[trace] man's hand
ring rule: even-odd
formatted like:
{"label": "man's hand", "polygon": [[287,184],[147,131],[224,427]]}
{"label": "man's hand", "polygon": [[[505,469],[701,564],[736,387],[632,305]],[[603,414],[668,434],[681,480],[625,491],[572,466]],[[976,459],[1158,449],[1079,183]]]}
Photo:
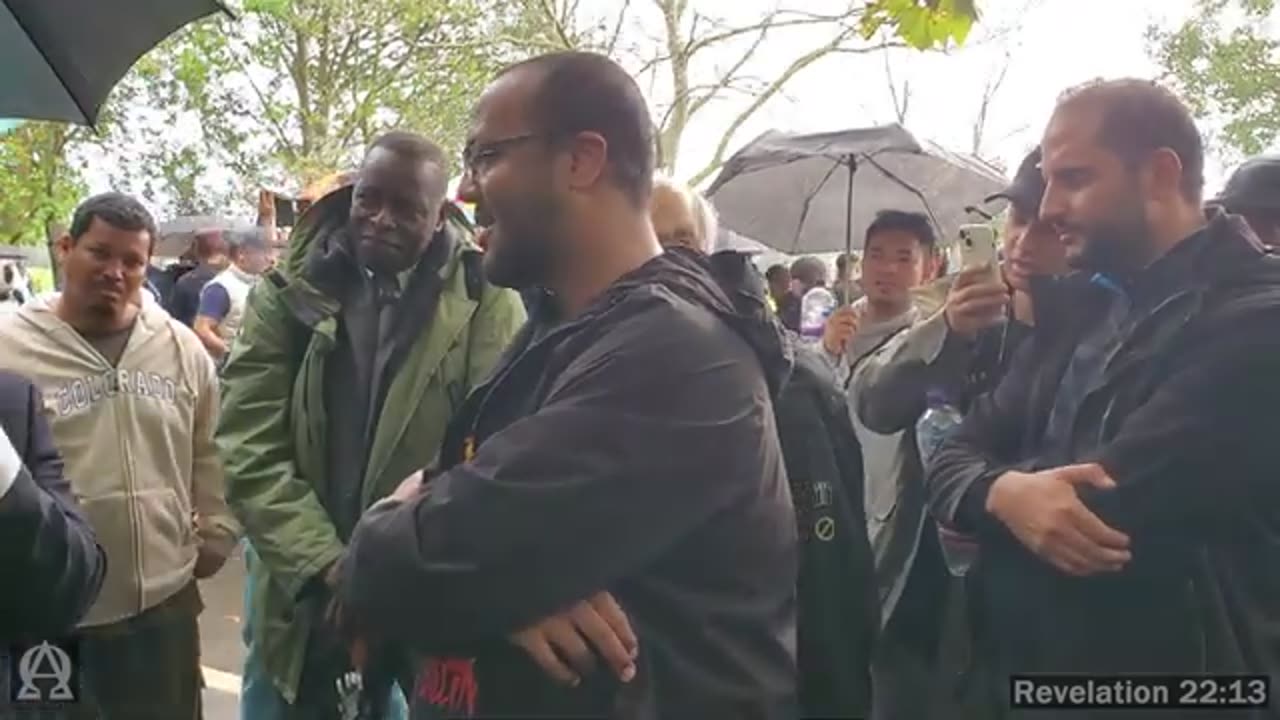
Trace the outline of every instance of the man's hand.
{"label": "man's hand", "polygon": [[1128,536],[1106,525],[1082,503],[1076,491],[1076,486],[1089,485],[1102,489],[1115,488],[1115,482],[1096,463],[1061,467],[1034,473],[1008,472],[1000,476],[991,487],[987,500],[987,510],[1011,530],[1021,543],[1037,555],[1065,573],[1081,576],[1121,570],[1131,559]]}
{"label": "man's hand", "polygon": [[630,682],[637,672],[634,663],[638,650],[638,642],[625,614],[610,594],[602,592],[562,613],[543,620],[534,625],[511,636],[510,641],[523,648],[550,677],[568,686],[578,686],[582,677],[595,669],[593,649],[600,654],[622,682]]}
{"label": "man's hand", "polygon": [[369,656],[368,642],[359,632],[347,615],[339,593],[344,555],[329,566],[324,575],[324,582],[329,591],[329,597],[324,610],[323,621],[336,635],[346,641],[349,658],[353,668],[362,670]]}
{"label": "man's hand", "polygon": [[422,493],[425,488],[423,481],[424,472],[419,470],[407,477],[389,497],[402,502],[410,500]]}
{"label": "man's hand", "polygon": [[976,267],[960,270],[948,294],[944,311],[947,324],[950,330],[960,336],[969,339],[975,338],[980,331],[998,322],[1009,299],[1009,289],[1002,283],[996,282],[989,267]]}
{"label": "man's hand", "polygon": [[201,580],[211,577],[217,573],[225,564],[228,558],[225,554],[202,546],[198,550],[197,557],[194,569],[194,575],[196,579]]}
{"label": "man's hand", "polygon": [[822,343],[825,350],[832,355],[837,356],[842,355],[856,333],[860,323],[861,314],[851,306],[845,306],[838,309],[828,318],[823,330]]}

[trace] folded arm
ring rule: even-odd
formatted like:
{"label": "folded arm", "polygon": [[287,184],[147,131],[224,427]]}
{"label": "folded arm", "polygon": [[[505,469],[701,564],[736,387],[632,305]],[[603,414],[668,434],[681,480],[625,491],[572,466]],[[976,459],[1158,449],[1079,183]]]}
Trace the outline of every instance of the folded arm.
{"label": "folded arm", "polygon": [[[1271,481],[1280,453],[1265,413],[1280,400],[1280,375],[1275,374],[1274,359],[1280,352],[1280,337],[1269,331],[1278,319],[1274,313],[1257,312],[1266,321],[1218,323],[1214,333],[1202,335],[1168,354],[1171,364],[1157,388],[1093,454],[1078,459],[1081,463],[1097,462],[1118,485],[1112,490],[1081,489],[1081,501],[1107,525],[1134,539],[1136,560],[1147,541],[1177,537],[1190,529],[1222,527],[1277,499],[1277,485]],[[1007,470],[1042,468],[1039,458],[1014,458],[1007,444],[1020,436],[1027,389],[1025,363],[1015,359],[1015,368],[992,396],[982,399],[953,439],[944,444],[930,472],[930,490],[936,512],[952,511],[960,528],[973,530],[994,525],[984,506],[992,483]]]}
{"label": "folded arm", "polygon": [[[405,503],[387,502],[370,509],[355,532],[343,582],[344,594],[359,623],[375,635],[397,637],[420,651],[455,651],[508,635],[613,585],[647,564],[753,486],[732,480],[742,472],[723,463],[728,453],[705,450],[743,445],[743,429],[760,422],[750,411],[768,408],[765,389],[752,396],[754,364],[728,359],[716,340],[668,313],[654,312],[658,322],[621,323],[563,372],[542,408],[484,440],[475,459],[432,479],[425,494]],[[744,468],[759,457],[749,446],[739,453]]]}
{"label": "folded arm", "polygon": [[1118,484],[1114,490],[1086,494],[1083,502],[1105,522],[1141,542],[1147,538],[1173,536],[1197,528],[1229,527],[1263,507],[1273,507],[1280,498],[1280,486],[1275,481],[1276,466],[1280,465],[1280,445],[1276,441],[1274,411],[1280,401],[1280,379],[1275,360],[1280,354],[1280,338],[1275,331],[1280,314],[1271,310],[1216,328],[1212,334],[1171,354],[1171,369],[1150,399],[1126,418],[1114,438],[1100,448],[1095,459]]}
{"label": "folded arm", "polygon": [[994,391],[975,399],[961,425],[940,447],[929,463],[926,485],[931,513],[941,522],[968,533],[978,533],[998,526],[985,510],[986,496],[991,484],[1004,471],[1025,465],[1016,457],[1027,423],[1028,400],[1036,368],[1042,361],[1034,338],[1018,348],[1005,374]]}

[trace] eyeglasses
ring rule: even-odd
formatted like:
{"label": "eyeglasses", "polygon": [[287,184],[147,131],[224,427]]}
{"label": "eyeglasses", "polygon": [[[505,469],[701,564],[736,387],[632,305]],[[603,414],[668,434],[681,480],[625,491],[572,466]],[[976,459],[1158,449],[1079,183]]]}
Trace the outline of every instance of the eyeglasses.
{"label": "eyeglasses", "polygon": [[527,133],[484,143],[472,142],[463,149],[462,159],[464,170],[473,176],[485,171],[508,150],[520,144],[543,137],[538,133]]}

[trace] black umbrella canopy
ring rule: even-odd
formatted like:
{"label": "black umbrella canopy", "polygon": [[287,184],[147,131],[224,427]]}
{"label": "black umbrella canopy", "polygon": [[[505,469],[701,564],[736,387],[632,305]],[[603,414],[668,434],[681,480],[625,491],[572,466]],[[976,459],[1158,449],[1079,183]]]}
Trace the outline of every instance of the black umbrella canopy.
{"label": "black umbrella canopy", "polygon": [[[771,131],[754,140],[730,158],[708,192],[724,227],[788,254],[818,254],[860,248],[866,228],[880,209],[895,209],[924,212],[932,218],[944,241],[954,236],[961,224],[972,221],[965,209],[1002,188],[1006,181],[1000,171],[975,158],[955,154],[931,143],[918,140],[898,124],[809,135],[793,135]],[[852,217],[848,213],[852,188]]]}
{"label": "black umbrella canopy", "polygon": [[187,23],[216,12],[229,12],[218,0],[0,0],[0,118],[17,118],[93,125],[110,91],[146,52]]}

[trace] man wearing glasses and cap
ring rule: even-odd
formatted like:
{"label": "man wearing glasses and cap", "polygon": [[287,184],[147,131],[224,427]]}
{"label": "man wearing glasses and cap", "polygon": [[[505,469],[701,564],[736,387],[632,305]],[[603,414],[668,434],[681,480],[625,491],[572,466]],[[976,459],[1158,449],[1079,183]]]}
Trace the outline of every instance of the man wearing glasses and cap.
{"label": "man wearing glasses and cap", "polygon": [[1229,178],[1221,194],[1207,204],[1227,212],[1243,216],[1263,244],[1274,249],[1280,247],[1280,156],[1270,155],[1252,158],[1241,165]]}

